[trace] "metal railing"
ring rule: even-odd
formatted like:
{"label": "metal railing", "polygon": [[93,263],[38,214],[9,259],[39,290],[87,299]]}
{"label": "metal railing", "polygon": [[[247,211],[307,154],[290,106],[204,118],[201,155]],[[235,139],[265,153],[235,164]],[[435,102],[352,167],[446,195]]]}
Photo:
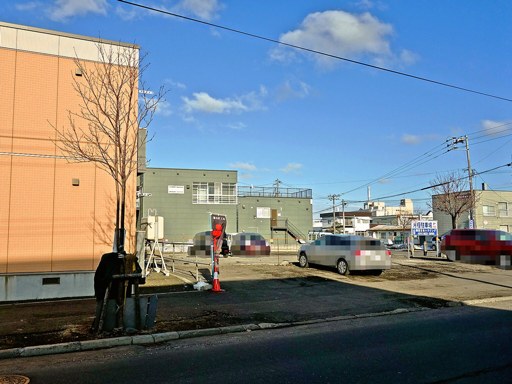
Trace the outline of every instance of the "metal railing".
{"label": "metal railing", "polygon": [[264,187],[258,187],[238,186],[238,197],[276,197],[299,198],[312,198],[312,189],[288,188]]}
{"label": "metal railing", "polygon": [[297,240],[302,240],[306,241],[308,238],[305,234],[288,219],[274,219],[276,220],[272,220],[272,229],[278,228],[281,229],[281,228],[286,230],[289,234]]}
{"label": "metal railing", "polygon": [[[151,248],[151,244],[144,247],[140,250],[139,257],[143,256],[142,262],[143,266],[144,276],[149,275],[153,270],[157,273],[162,272],[167,276],[172,272],[175,277],[181,278],[176,274],[187,275],[194,275],[196,282],[198,282],[206,279],[200,280],[199,266],[209,266],[208,270],[210,270],[212,266],[211,260],[207,259],[203,261],[198,260],[197,255],[195,258],[189,257],[190,258],[177,257],[175,253],[184,254],[183,250],[188,247],[191,243],[177,242],[160,242],[157,247]],[[192,271],[186,268],[176,268],[177,263],[184,265],[193,265]],[[148,257],[148,247],[150,252],[153,248],[153,257]]]}

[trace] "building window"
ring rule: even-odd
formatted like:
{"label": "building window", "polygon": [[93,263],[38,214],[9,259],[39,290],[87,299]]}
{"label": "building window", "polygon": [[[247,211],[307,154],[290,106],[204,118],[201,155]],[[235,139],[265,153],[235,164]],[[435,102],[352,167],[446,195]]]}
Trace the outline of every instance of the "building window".
{"label": "building window", "polygon": [[210,182],[193,182],[193,204],[237,204],[237,199],[236,184],[234,183]]}
{"label": "building window", "polygon": [[484,205],[482,206],[483,210],[483,216],[495,216],[495,207],[490,205]]}
{"label": "building window", "polygon": [[509,212],[508,207],[508,203],[506,202],[499,202],[498,205],[498,209],[499,217],[509,217],[511,216],[511,212]]}

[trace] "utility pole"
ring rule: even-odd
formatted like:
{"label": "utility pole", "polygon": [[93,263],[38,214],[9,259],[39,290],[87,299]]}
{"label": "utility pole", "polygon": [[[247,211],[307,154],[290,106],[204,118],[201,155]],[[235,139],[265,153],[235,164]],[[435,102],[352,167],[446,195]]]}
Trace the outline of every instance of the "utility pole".
{"label": "utility pole", "polygon": [[281,181],[278,179],[276,179],[274,183],[274,193],[275,197],[279,197],[280,193],[280,187]]}
{"label": "utility pole", "polygon": [[333,205],[332,206],[333,212],[332,210],[333,220],[333,234],[337,233],[336,232],[336,229],[335,224],[336,226],[335,219],[336,221],[335,214],[335,201],[341,196],[338,194],[331,194],[333,195],[328,195],[328,199],[331,200]]}
{"label": "utility pole", "polygon": [[[342,199],[342,212],[343,228],[343,234],[347,233],[346,232],[345,227],[345,207],[346,203],[344,199]],[[353,226],[354,228],[354,223]]]}
{"label": "utility pole", "polygon": [[456,150],[455,145],[459,143],[465,143],[466,154],[467,156],[468,171],[469,183],[471,203],[469,212],[470,222],[470,228],[476,228],[476,223],[474,219],[474,209],[475,201],[473,187],[473,172],[471,167],[469,147],[468,139],[467,135],[456,138],[452,136],[452,144]]}

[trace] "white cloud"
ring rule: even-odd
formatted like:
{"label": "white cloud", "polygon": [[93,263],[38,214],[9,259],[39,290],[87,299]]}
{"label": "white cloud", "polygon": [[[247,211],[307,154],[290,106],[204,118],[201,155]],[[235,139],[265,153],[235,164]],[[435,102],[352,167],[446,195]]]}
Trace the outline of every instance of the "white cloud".
{"label": "white cloud", "polygon": [[384,10],[388,9],[388,8],[387,4],[386,4],[381,1],[359,0],[361,1],[356,2],[355,5],[357,8],[365,10],[375,9]]}
{"label": "white cloud", "polygon": [[262,100],[267,95],[267,91],[265,87],[259,87],[261,88],[257,91],[250,92],[244,95],[233,98],[217,99],[204,92],[193,93],[193,98],[182,97],[184,104],[183,108],[187,114],[197,112],[223,114],[236,113],[264,109],[264,106]]}
{"label": "white cloud", "polygon": [[258,168],[253,164],[245,162],[237,162],[235,163],[230,163],[228,167],[246,171],[254,171]]}
{"label": "white cloud", "polygon": [[265,86],[260,86],[258,91],[252,91],[246,94],[239,97],[248,107],[248,109],[252,111],[257,110],[265,109],[263,102],[264,98],[269,94]]}
{"label": "white cloud", "polygon": [[422,141],[420,136],[416,135],[408,134],[404,134],[401,139],[402,142],[406,144],[415,145],[419,144]]}
{"label": "white cloud", "polygon": [[240,100],[226,99],[216,99],[212,97],[207,93],[203,92],[194,93],[192,99],[185,97],[182,98],[185,104],[184,107],[185,111],[189,113],[196,112],[215,113],[220,114],[227,113],[244,111],[248,109]]}
{"label": "white cloud", "polygon": [[51,20],[58,21],[65,21],[75,16],[83,16],[89,13],[95,13],[97,14],[106,15],[108,6],[107,0],[54,0],[53,5],[49,6],[48,13]]}
{"label": "white cloud", "polygon": [[238,178],[242,180],[246,180],[253,179],[255,176],[253,174],[249,173],[241,172],[243,173],[239,173]]}
{"label": "white cloud", "polygon": [[140,17],[140,13],[138,13],[138,10],[134,7],[130,7],[132,8],[117,6],[115,11],[118,16],[124,21],[128,21],[136,19]]}
{"label": "white cloud", "polygon": [[411,51],[405,49],[400,52],[399,59],[399,61],[405,64],[406,65],[411,65],[417,62],[419,58],[419,55]]}
{"label": "white cloud", "polygon": [[435,134],[421,135],[408,134],[404,134],[401,138],[401,142],[405,144],[412,145],[416,145],[429,141],[439,141],[440,139],[439,135]]}
{"label": "white cloud", "polygon": [[237,123],[232,123],[227,125],[227,127],[233,130],[238,131],[244,130],[247,126],[247,125],[242,122],[235,122]]}
{"label": "white cloud", "polygon": [[109,7],[108,0],[50,0],[48,1],[31,1],[21,2],[15,5],[17,10],[25,12],[39,12],[47,16],[52,20],[59,22],[65,22],[76,16],[84,16],[91,13],[106,15]]}
{"label": "white cloud", "polygon": [[368,0],[359,0],[356,5],[361,8],[366,9],[370,9],[374,7],[374,5],[372,1]]}
{"label": "white cloud", "polygon": [[299,163],[288,163],[285,168],[281,168],[281,171],[285,173],[298,172],[302,169],[303,165]]}
{"label": "white cloud", "polygon": [[[314,50],[336,56],[352,58],[362,56],[369,56],[376,60],[396,60],[405,59],[410,60],[413,56],[412,52],[404,51],[395,58],[391,50],[388,39],[393,33],[393,27],[389,24],[383,23],[368,12],[360,14],[353,14],[339,10],[332,10],[321,12],[311,13],[304,19],[299,28],[284,34],[279,38],[281,42]],[[291,55],[295,58],[297,52],[281,46],[272,51],[271,55],[274,60],[289,60]],[[329,57],[317,54],[309,55],[319,64],[325,66],[332,66],[336,61]]]}
{"label": "white cloud", "polygon": [[170,103],[164,100],[161,100],[157,105],[157,107],[155,113],[158,115],[166,117],[172,115],[173,113]]}
{"label": "white cloud", "polygon": [[204,20],[211,20],[215,18],[220,10],[224,7],[218,0],[182,0],[175,8],[198,17]]}
{"label": "white cloud", "polygon": [[505,133],[505,132],[510,130],[512,126],[512,122],[508,122],[502,121],[502,122],[490,120],[483,120],[481,123],[487,135],[499,135]]}
{"label": "white cloud", "polygon": [[32,11],[42,6],[41,2],[37,1],[27,1],[29,2],[20,3],[16,4],[15,7],[17,10],[22,11]]}
{"label": "white cloud", "polygon": [[311,87],[307,83],[300,81],[292,81],[288,80],[281,84],[278,88],[276,92],[276,96],[279,101],[295,98],[304,98],[310,95]]}
{"label": "white cloud", "polygon": [[170,87],[170,88],[185,89],[188,87],[183,83],[182,83],[169,78],[164,80],[164,83]]}

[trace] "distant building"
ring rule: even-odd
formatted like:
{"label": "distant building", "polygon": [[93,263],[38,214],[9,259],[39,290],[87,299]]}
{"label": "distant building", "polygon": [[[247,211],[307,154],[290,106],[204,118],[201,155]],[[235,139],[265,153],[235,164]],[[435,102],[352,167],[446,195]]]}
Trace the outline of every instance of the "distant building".
{"label": "distant building", "polygon": [[368,231],[370,228],[370,224],[372,220],[372,216],[371,212],[367,212],[360,210],[359,211],[335,212],[325,213],[321,213],[320,217],[322,221],[322,225],[323,231],[332,232],[333,230],[333,223],[334,221],[335,233],[340,233],[360,235],[364,236],[368,235]]}
{"label": "distant building", "polygon": [[[474,210],[474,227],[482,229],[493,229],[502,230],[508,232],[512,231],[512,191],[500,191],[488,190],[484,184],[484,189],[475,191],[476,197],[476,206]],[[451,217],[447,214],[434,209],[433,214],[433,218],[438,221],[438,232],[442,234],[452,229]],[[457,228],[470,228],[469,211],[466,211],[460,214],[457,224]],[[432,198],[434,208],[435,206],[434,201],[444,195],[434,195]]]}
{"label": "distant building", "polygon": [[371,227],[369,231],[369,235],[374,238],[379,239],[385,244],[391,245],[392,244],[403,244],[407,242],[407,238],[411,235],[411,229],[410,225],[406,226],[381,224],[376,224]]}
{"label": "distant building", "polygon": [[227,233],[250,232],[259,233],[273,245],[280,244],[297,244],[297,240],[307,240],[308,231],[312,228],[312,189],[268,187],[240,187],[237,182],[238,172],[231,170],[186,169],[162,168],[148,168],[141,180],[143,191],[152,195],[139,201],[139,214],[143,217],[153,214],[164,217],[164,236],[167,241],[175,243],[191,243],[195,234],[210,229],[209,216],[211,212],[227,216]]}
{"label": "distant building", "polygon": [[365,202],[363,210],[371,212],[373,217],[386,216],[412,215],[414,211],[413,202],[411,199],[402,199],[399,206],[386,206],[385,202],[373,201]]}

